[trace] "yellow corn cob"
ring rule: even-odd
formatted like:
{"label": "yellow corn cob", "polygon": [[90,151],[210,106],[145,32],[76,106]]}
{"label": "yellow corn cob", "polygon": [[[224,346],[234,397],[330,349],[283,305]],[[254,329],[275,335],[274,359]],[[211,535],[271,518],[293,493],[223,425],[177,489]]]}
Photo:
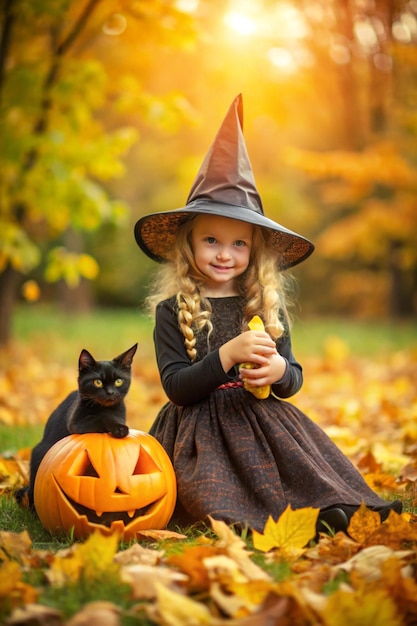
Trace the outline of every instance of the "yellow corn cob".
{"label": "yellow corn cob", "polygon": [[[256,398],[261,399],[266,399],[270,394],[271,389],[270,385],[259,387],[255,387],[248,384],[246,380],[244,380],[243,383],[246,390],[253,394]],[[263,322],[259,316],[255,315],[251,319],[248,324],[250,330],[259,331],[264,331],[264,326]],[[259,366],[249,362],[239,364],[239,368],[253,369]]]}

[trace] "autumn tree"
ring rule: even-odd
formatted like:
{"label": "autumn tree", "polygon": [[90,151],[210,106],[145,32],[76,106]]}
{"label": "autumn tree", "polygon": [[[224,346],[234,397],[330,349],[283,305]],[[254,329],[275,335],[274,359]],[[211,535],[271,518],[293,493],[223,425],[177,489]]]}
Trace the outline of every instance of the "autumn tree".
{"label": "autumn tree", "polygon": [[385,297],[387,312],[398,317],[414,315],[417,305],[414,295],[417,287],[417,254],[415,244],[417,217],[416,191],[417,187],[415,93],[417,82],[417,16],[412,3],[386,0],[380,3],[364,3],[335,0],[326,7],[327,18],[315,23],[316,14],[301,1],[314,33],[321,32],[309,42],[322,71],[331,76],[341,95],[339,102],[344,113],[344,132],[331,150],[289,150],[288,161],[309,176],[312,181],[310,190],[325,209],[326,218],[321,222],[321,233],[316,240],[320,250],[326,257],[337,261],[342,271],[338,289],[339,298],[352,298],[363,289],[368,290],[368,298],[380,299]]}
{"label": "autumn tree", "polygon": [[[22,279],[41,262],[48,281],[64,280],[72,287],[83,277],[90,279],[97,275],[98,267],[94,258],[76,245],[83,233],[96,231],[105,223],[122,224],[128,209],[126,203],[111,197],[106,187],[107,181],[124,174],[123,156],[138,137],[131,113],[144,117],[155,102],[142,86],[140,74],[131,72],[129,61],[136,71],[139,65],[131,60],[148,56],[144,49],[151,33],[167,46],[176,44],[173,33],[182,31],[178,26],[182,16],[168,3],[101,0],[0,0],[0,344],[5,344],[10,336],[10,324]],[[171,29],[168,34],[157,34],[164,19],[170,20]],[[117,113],[109,120],[104,113],[107,106]],[[122,37],[124,45],[115,51],[114,43]]]}

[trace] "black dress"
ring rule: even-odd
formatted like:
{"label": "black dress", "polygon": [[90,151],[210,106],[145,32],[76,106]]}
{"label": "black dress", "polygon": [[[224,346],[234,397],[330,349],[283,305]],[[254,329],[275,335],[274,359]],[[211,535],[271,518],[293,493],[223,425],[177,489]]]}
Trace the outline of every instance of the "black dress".
{"label": "black dress", "polygon": [[[241,386],[233,386],[239,380],[235,370],[225,373],[219,360],[219,347],[241,332],[241,318],[244,300],[237,296],[211,299],[213,331],[208,338],[205,330],[197,336],[197,361],[192,366],[185,349],[183,337],[178,326],[175,298],[160,303],[157,308],[154,335],[157,360],[163,386],[170,401],[162,408],[150,430],[150,434],[157,438],[170,456],[176,473],[178,488],[178,501],[173,520],[183,524],[206,520],[208,514],[229,524],[240,523],[262,532],[269,516],[276,520],[289,504],[295,509],[311,506],[322,510],[340,504],[357,507],[363,502],[372,509],[385,508],[387,504],[369,488],[358,471],[321,429],[295,406],[272,395],[264,400],[259,400]],[[293,356],[290,337],[286,335],[277,342],[278,352],[288,361],[284,378],[272,387],[274,394],[280,398],[287,398],[297,392],[302,384],[302,369]]]}

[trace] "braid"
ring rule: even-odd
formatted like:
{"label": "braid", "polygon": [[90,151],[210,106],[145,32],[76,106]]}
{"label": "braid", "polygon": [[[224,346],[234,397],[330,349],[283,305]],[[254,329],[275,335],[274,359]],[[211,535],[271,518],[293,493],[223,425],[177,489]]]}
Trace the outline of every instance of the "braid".
{"label": "braid", "polygon": [[179,293],[177,296],[178,314],[178,322],[182,333],[184,337],[184,344],[188,355],[191,361],[195,360],[197,353],[195,348],[196,340],[194,331],[192,327],[193,318],[193,314],[195,307],[195,303],[193,298],[188,296],[183,293]]}

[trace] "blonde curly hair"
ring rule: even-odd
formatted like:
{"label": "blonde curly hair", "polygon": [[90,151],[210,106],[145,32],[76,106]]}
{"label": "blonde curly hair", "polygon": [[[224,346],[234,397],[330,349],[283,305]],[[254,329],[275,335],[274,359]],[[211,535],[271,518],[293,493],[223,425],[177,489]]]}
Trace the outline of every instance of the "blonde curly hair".
{"label": "blonde curly hair", "polygon": [[[160,267],[145,303],[151,313],[155,314],[156,307],[159,302],[175,296],[178,309],[178,323],[184,338],[184,344],[190,360],[194,361],[197,355],[195,346],[197,333],[207,326],[208,334],[212,332],[210,301],[201,295],[201,288],[204,284],[205,277],[196,266],[191,245],[191,234],[196,214],[186,220],[178,230],[175,245],[170,261]],[[280,256],[268,243],[270,235],[268,231],[258,226],[254,226],[250,260],[247,270],[237,278],[238,293],[246,298],[242,326],[242,331],[247,330],[250,319],[255,315],[259,315],[263,320],[266,332],[275,340],[284,333],[283,314],[288,325],[289,319],[287,308],[289,278],[287,274],[279,271]]]}

